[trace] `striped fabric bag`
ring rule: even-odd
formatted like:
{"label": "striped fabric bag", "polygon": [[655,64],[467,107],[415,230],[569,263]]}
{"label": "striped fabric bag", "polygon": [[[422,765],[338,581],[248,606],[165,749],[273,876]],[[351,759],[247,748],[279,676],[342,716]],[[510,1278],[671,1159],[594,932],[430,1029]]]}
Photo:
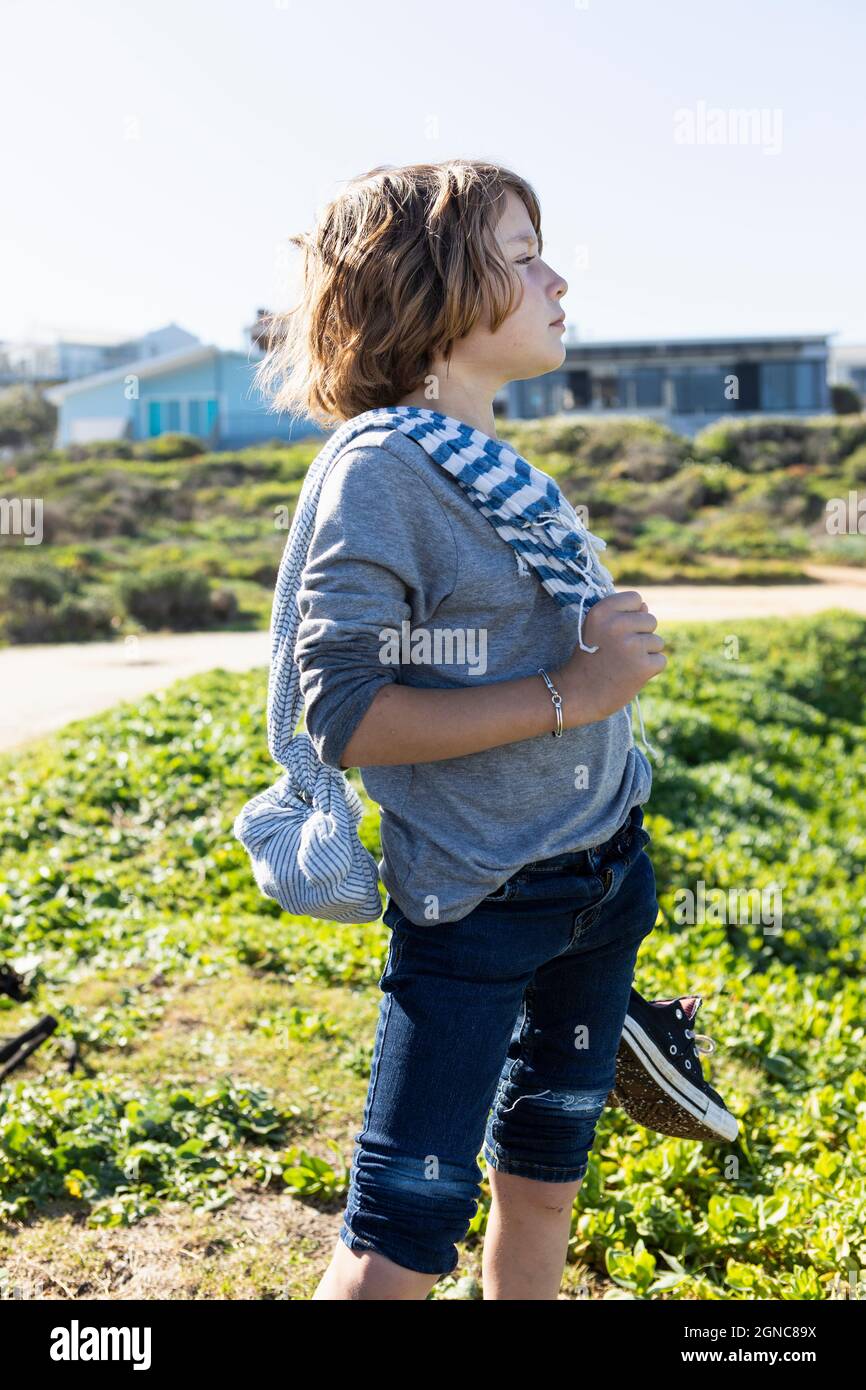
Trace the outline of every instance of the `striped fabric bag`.
{"label": "striped fabric bag", "polygon": [[[365,432],[398,429],[413,439],[460,484],[466,495],[516,553],[516,562],[523,572],[529,567],[558,604],[579,604],[578,642],[583,650],[595,651],[584,643],[582,632],[585,603],[615,591],[612,578],[595,553],[607,544],[588,530],[553,480],[502,442],[445,414],[418,407],[399,406],[369,410],[341,424],[312,462],[304,481],[279,568],[271,619],[271,657],[267,701],[267,733],[270,755],[286,771],[277,782],[248,801],[235,818],[233,832],[248,851],[260,890],[290,913],[350,923],[374,921],[382,914],[377,862],[361,843],[358,831],[363,812],[361,799],[343,771],[321,763],[308,734],[295,732],[304,708],[294,651],[300,619],[296,598],[314,530],[318,500],[325,478],[341,453]],[[649,748],[638,703],[642,743]]]}

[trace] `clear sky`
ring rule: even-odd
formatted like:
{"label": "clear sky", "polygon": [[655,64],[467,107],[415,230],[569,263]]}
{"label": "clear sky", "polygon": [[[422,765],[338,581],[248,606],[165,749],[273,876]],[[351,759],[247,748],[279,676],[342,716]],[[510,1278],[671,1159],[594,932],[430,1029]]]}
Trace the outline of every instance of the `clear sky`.
{"label": "clear sky", "polygon": [[[309,225],[317,207],[352,177],[377,165],[467,156],[502,161],[530,180],[541,199],[545,256],[570,283],[564,303],[569,326],[585,339],[803,332],[837,333],[836,342],[866,342],[866,89],[866,3],[854,0],[439,0],[41,0],[3,0],[0,69],[3,210],[0,219],[0,338],[131,335],[173,320],[208,341],[237,348],[257,306],[276,307],[287,299],[286,235]],[[743,133],[730,112],[761,112],[761,125]]]}

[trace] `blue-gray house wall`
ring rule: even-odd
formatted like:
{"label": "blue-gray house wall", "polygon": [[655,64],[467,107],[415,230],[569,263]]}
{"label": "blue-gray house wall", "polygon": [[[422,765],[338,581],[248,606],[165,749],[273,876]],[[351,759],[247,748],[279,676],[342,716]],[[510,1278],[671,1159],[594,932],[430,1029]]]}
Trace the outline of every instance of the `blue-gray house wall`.
{"label": "blue-gray house wall", "polygon": [[253,384],[257,359],[250,359],[245,353],[224,351],[204,362],[157,376],[142,378],[135,427],[135,438],[145,438],[154,433],[177,431],[198,435],[214,447],[235,448],[271,439],[295,440],[318,432],[311,422],[267,412],[264,400]]}
{"label": "blue-gray house wall", "polygon": [[170,432],[188,433],[201,437],[208,447],[220,449],[237,448],[275,438],[288,441],[325,435],[311,420],[269,412],[253,381],[258,358],[251,358],[244,352],[218,351],[205,358],[168,367],[156,373],[136,373],[134,364],[107,381],[80,381],[59,403],[57,442],[59,447],[86,440],[121,438],[140,440]]}
{"label": "blue-gray house wall", "polygon": [[59,404],[56,443],[60,448],[73,443],[100,437],[106,438],[131,437],[136,403],[128,397],[123,378],[113,378],[86,391],[69,393]]}

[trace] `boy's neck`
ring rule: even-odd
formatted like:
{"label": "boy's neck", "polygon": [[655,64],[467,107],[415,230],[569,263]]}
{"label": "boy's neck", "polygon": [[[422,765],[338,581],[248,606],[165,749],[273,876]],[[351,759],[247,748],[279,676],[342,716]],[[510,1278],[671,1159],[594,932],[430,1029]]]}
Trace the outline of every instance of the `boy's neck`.
{"label": "boy's neck", "polygon": [[432,399],[426,396],[423,387],[410,393],[399,400],[396,404],[410,406],[432,410],[449,416],[479,430],[493,439],[497,439],[495,418],[492,405],[492,399],[469,393],[458,387],[450,387],[446,390],[441,390],[438,397]]}

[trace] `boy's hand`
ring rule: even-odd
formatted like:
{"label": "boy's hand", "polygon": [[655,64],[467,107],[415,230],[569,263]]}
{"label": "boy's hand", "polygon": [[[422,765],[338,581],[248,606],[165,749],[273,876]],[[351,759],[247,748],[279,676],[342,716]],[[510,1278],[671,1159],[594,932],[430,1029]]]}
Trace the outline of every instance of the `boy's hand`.
{"label": "boy's hand", "polygon": [[569,728],[603,719],[628,704],[646,683],[663,669],[667,660],[662,651],[665,642],[655,632],[657,620],[637,591],[624,591],[605,596],[584,615],[583,640],[589,646],[598,645],[598,651],[589,653],[576,646],[571,657],[551,676],[563,698],[563,727]]}

